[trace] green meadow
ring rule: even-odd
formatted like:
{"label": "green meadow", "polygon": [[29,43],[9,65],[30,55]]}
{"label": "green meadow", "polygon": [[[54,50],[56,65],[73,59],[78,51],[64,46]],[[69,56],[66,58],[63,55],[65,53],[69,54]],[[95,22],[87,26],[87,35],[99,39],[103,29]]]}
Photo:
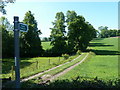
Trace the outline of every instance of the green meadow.
{"label": "green meadow", "polygon": [[56,79],[64,80],[62,79],[67,79],[71,80],[78,76],[89,79],[92,78],[96,78],[96,77],[103,80],[115,79],[118,78],[118,72],[119,74],[118,69],[119,69],[118,66],[118,56],[120,53],[118,49],[118,45],[119,39],[117,38],[107,38],[103,39],[96,39],[92,40],[88,48],[90,50],[96,54],[97,55],[93,55],[90,59],[88,59],[84,62],[73,69],[67,73]]}
{"label": "green meadow", "polygon": [[43,49],[46,50],[52,48],[51,44],[50,46],[50,41],[48,42],[41,42]]}

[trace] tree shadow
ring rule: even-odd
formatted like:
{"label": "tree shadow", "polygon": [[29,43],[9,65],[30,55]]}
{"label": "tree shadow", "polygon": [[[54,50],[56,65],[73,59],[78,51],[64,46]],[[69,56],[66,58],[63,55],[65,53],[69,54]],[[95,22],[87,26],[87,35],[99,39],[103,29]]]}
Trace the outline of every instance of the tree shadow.
{"label": "tree shadow", "polygon": [[104,47],[113,46],[115,45],[106,45],[103,43],[90,43],[89,46],[92,47]]}
{"label": "tree shadow", "polygon": [[97,50],[89,49],[85,51],[87,51],[87,52],[91,51],[95,53],[97,55],[120,55],[120,52],[118,51],[105,50]]}
{"label": "tree shadow", "polygon": [[106,38],[93,38],[93,40],[104,40]]}
{"label": "tree shadow", "polygon": [[[95,53],[97,55],[120,55],[120,51],[116,51],[108,50],[98,50],[90,49],[85,50],[88,52],[91,51]],[[104,45],[106,44],[104,43],[91,43],[90,42],[89,47],[109,47],[110,46],[110,47],[115,45]]]}
{"label": "tree shadow", "polygon": [[[13,66],[14,71],[15,69],[15,63],[14,59],[3,59],[2,62],[2,74],[7,74],[11,72]],[[20,61],[20,68],[24,68],[30,65],[31,63],[32,65],[32,62],[24,61],[22,58]],[[29,58],[24,59],[27,60],[29,60]]]}

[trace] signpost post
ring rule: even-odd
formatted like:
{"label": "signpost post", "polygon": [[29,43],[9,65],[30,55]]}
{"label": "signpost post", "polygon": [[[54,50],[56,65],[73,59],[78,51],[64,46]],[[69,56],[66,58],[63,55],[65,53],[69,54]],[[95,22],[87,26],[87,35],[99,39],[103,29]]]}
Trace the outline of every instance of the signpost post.
{"label": "signpost post", "polygon": [[28,28],[29,27],[25,24],[21,23],[19,23],[19,17],[18,16],[14,16],[14,47],[15,53],[14,53],[15,55],[14,59],[15,57],[15,78],[16,76],[15,80],[16,84],[16,88],[20,88],[20,60],[19,57],[20,59],[19,54],[19,31],[26,32],[27,32]]}
{"label": "signpost post", "polygon": [[15,79],[16,83],[16,88],[20,88],[20,71],[19,58],[19,31],[18,27],[19,23],[19,17],[15,16],[14,19],[14,50],[15,58],[14,56],[15,60],[15,75],[16,79],[15,77],[16,81]]}

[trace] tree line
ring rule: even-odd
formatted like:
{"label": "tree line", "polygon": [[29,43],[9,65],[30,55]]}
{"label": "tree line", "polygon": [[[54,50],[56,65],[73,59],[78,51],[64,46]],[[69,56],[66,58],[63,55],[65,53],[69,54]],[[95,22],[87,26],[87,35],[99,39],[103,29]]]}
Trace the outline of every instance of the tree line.
{"label": "tree line", "polygon": [[[67,10],[66,17],[63,12],[60,12],[56,13],[55,20],[52,22],[53,26],[51,29],[51,34],[50,36],[51,44],[53,47],[49,50],[43,50],[41,43],[40,34],[42,34],[40,30],[38,30],[37,26],[37,22],[35,19],[34,14],[30,11],[26,12],[23,22],[23,23],[27,24],[29,28],[28,32],[20,32],[20,56],[23,57],[29,57],[48,56],[59,56],[66,53],[68,54],[72,54],[77,52],[78,50],[85,51],[89,43],[89,41],[96,37],[96,31],[92,25],[88,22],[87,22],[83,16],[79,15],[74,11]],[[7,31],[9,30],[13,30],[13,28],[8,21],[8,19],[4,17],[1,17],[0,22],[0,29],[2,32],[2,54],[3,58],[6,57],[13,57],[14,55],[14,38],[13,31]],[[66,32],[66,27],[69,30],[67,31]]]}
{"label": "tree line", "polygon": [[[66,14],[66,17],[63,12],[60,12],[56,13],[55,19],[53,23],[53,28],[49,28],[51,29],[51,36],[50,34],[51,40],[52,38],[51,45],[54,47],[51,49],[52,55],[60,55],[64,53],[72,54],[77,52],[78,50],[85,51],[89,43],[92,39],[96,37],[96,31],[92,25],[88,22],[87,22],[83,16],[79,15],[74,11],[72,11],[68,10]],[[68,31],[67,33],[65,29],[65,28],[67,27]]]}
{"label": "tree line", "polygon": [[120,36],[120,30],[112,29],[108,29],[108,27],[106,26],[101,26],[97,29],[99,29],[99,33],[98,37],[104,38],[113,37]]}

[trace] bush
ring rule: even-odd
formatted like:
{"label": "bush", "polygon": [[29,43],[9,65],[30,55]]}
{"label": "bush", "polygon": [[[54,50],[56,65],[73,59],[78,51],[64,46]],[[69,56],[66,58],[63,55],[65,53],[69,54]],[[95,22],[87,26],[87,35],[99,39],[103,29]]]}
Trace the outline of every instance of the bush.
{"label": "bush", "polygon": [[95,55],[96,55],[94,52],[90,51],[89,53],[94,56]]}
{"label": "bush", "polygon": [[62,58],[63,56],[65,60],[69,58],[69,55],[67,54],[62,54]]}
{"label": "bush", "polygon": [[81,55],[82,51],[81,53],[81,50],[78,50],[76,53],[79,55]]}

